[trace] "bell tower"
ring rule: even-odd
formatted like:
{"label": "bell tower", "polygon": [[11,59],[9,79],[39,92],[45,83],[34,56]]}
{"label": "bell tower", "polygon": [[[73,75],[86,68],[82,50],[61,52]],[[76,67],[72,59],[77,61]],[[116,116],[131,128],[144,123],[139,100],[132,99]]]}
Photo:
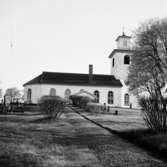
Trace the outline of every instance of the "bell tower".
{"label": "bell tower", "polygon": [[111,75],[113,75],[118,79],[125,81],[128,75],[128,69],[130,62],[130,57],[132,53],[131,46],[131,36],[127,36],[123,31],[122,35],[118,36],[116,39],[117,48],[113,50],[109,56],[111,63]]}
{"label": "bell tower", "polygon": [[121,106],[130,108],[130,106],[135,108],[139,108],[138,107],[137,97],[130,94],[129,89],[128,91],[128,86],[125,84],[128,76],[131,57],[133,55],[133,51],[131,45],[131,36],[127,36],[123,31],[122,35],[121,35],[116,38],[116,42],[117,46],[116,49],[113,50],[109,56],[110,60],[111,70],[110,68],[111,72],[110,74],[115,76],[116,78],[120,80],[123,86],[122,85],[121,94]]}
{"label": "bell tower", "polygon": [[118,36],[116,40],[117,44],[117,49],[130,49],[131,46],[130,45],[131,36],[126,36],[124,32],[123,32],[121,36]]}

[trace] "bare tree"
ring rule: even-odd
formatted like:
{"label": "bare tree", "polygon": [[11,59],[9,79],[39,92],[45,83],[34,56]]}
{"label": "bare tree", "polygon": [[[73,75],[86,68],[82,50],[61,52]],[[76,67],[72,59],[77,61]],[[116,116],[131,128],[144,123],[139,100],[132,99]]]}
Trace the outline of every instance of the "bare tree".
{"label": "bare tree", "polygon": [[15,87],[11,87],[13,88],[8,88],[6,91],[5,96],[6,96],[10,97],[11,101],[12,103],[14,99],[19,98],[20,98],[21,95],[19,90]]}
{"label": "bare tree", "polygon": [[[154,112],[158,112],[158,115],[161,111],[162,113],[161,118],[157,118],[162,122],[161,128],[165,129],[166,127],[166,102],[162,94],[162,88],[164,87],[167,80],[167,19],[164,19],[160,20],[152,20],[143,24],[137,29],[135,33],[134,50],[131,60],[131,64],[129,69],[128,82],[130,90],[138,94],[142,92],[146,92],[148,93],[150,98],[158,102],[153,104],[155,106],[151,106],[157,111],[151,111]],[[145,104],[151,105],[151,103],[147,103]],[[149,109],[148,113],[149,111],[150,113],[150,107]],[[142,103],[140,104],[143,104],[143,100]]]}

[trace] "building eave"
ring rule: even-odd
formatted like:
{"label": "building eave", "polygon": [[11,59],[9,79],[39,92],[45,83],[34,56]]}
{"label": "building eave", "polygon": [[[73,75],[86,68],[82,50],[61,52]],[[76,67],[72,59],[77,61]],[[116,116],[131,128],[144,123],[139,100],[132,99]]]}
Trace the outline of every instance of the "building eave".
{"label": "building eave", "polygon": [[110,53],[111,54],[107,57],[112,58],[115,53],[133,53],[134,51],[135,50],[127,49],[115,49]]}
{"label": "building eave", "polygon": [[112,85],[98,84],[99,85],[95,84],[79,84],[75,83],[77,84],[70,83],[72,84],[66,83],[34,83],[32,84],[27,84],[25,85],[24,83],[24,87],[32,85],[57,85],[68,86],[66,85],[73,86],[83,86],[96,87],[94,86],[99,87],[107,87],[122,88],[123,87],[122,83],[118,85]]}

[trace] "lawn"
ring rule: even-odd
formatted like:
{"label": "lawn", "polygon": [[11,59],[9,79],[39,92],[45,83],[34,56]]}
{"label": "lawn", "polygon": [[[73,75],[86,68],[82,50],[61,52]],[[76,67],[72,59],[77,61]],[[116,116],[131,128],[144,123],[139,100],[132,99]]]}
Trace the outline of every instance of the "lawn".
{"label": "lawn", "polygon": [[[92,120],[93,120],[101,124],[106,127],[110,128],[113,130],[119,131],[123,131],[139,129],[145,129],[147,128],[143,119],[142,114],[140,110],[131,109],[119,108],[111,108],[109,112],[105,111],[106,112],[102,111],[98,113],[96,113],[82,112],[85,111],[81,109],[80,111],[86,116]],[[118,115],[115,115],[115,111],[117,110],[118,111]]]}
{"label": "lawn", "polygon": [[[130,109],[118,108],[113,108],[108,112],[90,113],[86,112],[85,113],[83,109],[77,109],[83,116],[95,122],[99,125],[113,133],[131,142],[136,144],[141,147],[151,152],[155,153],[163,159],[167,159],[167,134],[158,134],[148,129],[143,119],[142,112],[139,110]],[[118,115],[114,115],[116,109],[118,111]]]}
{"label": "lawn", "polygon": [[[25,115],[20,116],[14,115],[0,116],[0,166],[9,167],[7,166],[18,167],[39,167],[46,166],[50,167],[55,166],[81,166],[84,164],[92,164],[92,166],[98,166],[97,160],[88,148],[76,145],[79,141],[75,141],[75,137],[74,135],[75,131],[73,127],[70,122],[66,120],[65,116],[63,116],[59,120],[50,122],[50,121],[43,119],[43,115]],[[71,141],[74,137],[74,141],[72,143]]]}
{"label": "lawn", "polygon": [[59,120],[51,121],[51,122],[44,118],[42,114],[35,114],[27,113],[20,115],[0,115],[0,167],[104,167],[113,167],[117,166],[122,167],[147,167],[151,166],[161,167],[166,166],[166,163],[158,159],[151,156],[145,151],[129,143],[88,121],[84,119],[79,115],[68,109],[65,114],[63,114]]}

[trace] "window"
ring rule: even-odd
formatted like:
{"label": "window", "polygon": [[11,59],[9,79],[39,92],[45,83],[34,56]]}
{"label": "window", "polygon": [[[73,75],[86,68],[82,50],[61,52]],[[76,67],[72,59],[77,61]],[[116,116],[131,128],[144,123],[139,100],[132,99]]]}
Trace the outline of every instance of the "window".
{"label": "window", "polygon": [[70,89],[66,89],[65,92],[65,98],[68,99],[69,99],[69,98],[71,94],[71,90]]}
{"label": "window", "polygon": [[50,96],[56,96],[56,89],[55,88],[51,88],[50,91]]}
{"label": "window", "polygon": [[108,94],[108,104],[113,104],[114,102],[114,95],[112,91],[109,91]]}
{"label": "window", "polygon": [[130,58],[127,54],[125,57],[124,55],[124,64],[130,64]]}
{"label": "window", "polygon": [[112,63],[112,67],[114,67],[115,63],[115,59],[113,57]]}
{"label": "window", "polygon": [[129,103],[129,94],[126,93],[124,96],[124,105],[127,105],[128,107]]}
{"label": "window", "polygon": [[31,103],[32,94],[32,90],[30,89],[28,89],[27,94],[27,102],[30,103]]}
{"label": "window", "polygon": [[96,103],[100,103],[99,102],[100,95],[98,90],[94,91],[94,93],[95,97],[96,95],[95,101]]}

